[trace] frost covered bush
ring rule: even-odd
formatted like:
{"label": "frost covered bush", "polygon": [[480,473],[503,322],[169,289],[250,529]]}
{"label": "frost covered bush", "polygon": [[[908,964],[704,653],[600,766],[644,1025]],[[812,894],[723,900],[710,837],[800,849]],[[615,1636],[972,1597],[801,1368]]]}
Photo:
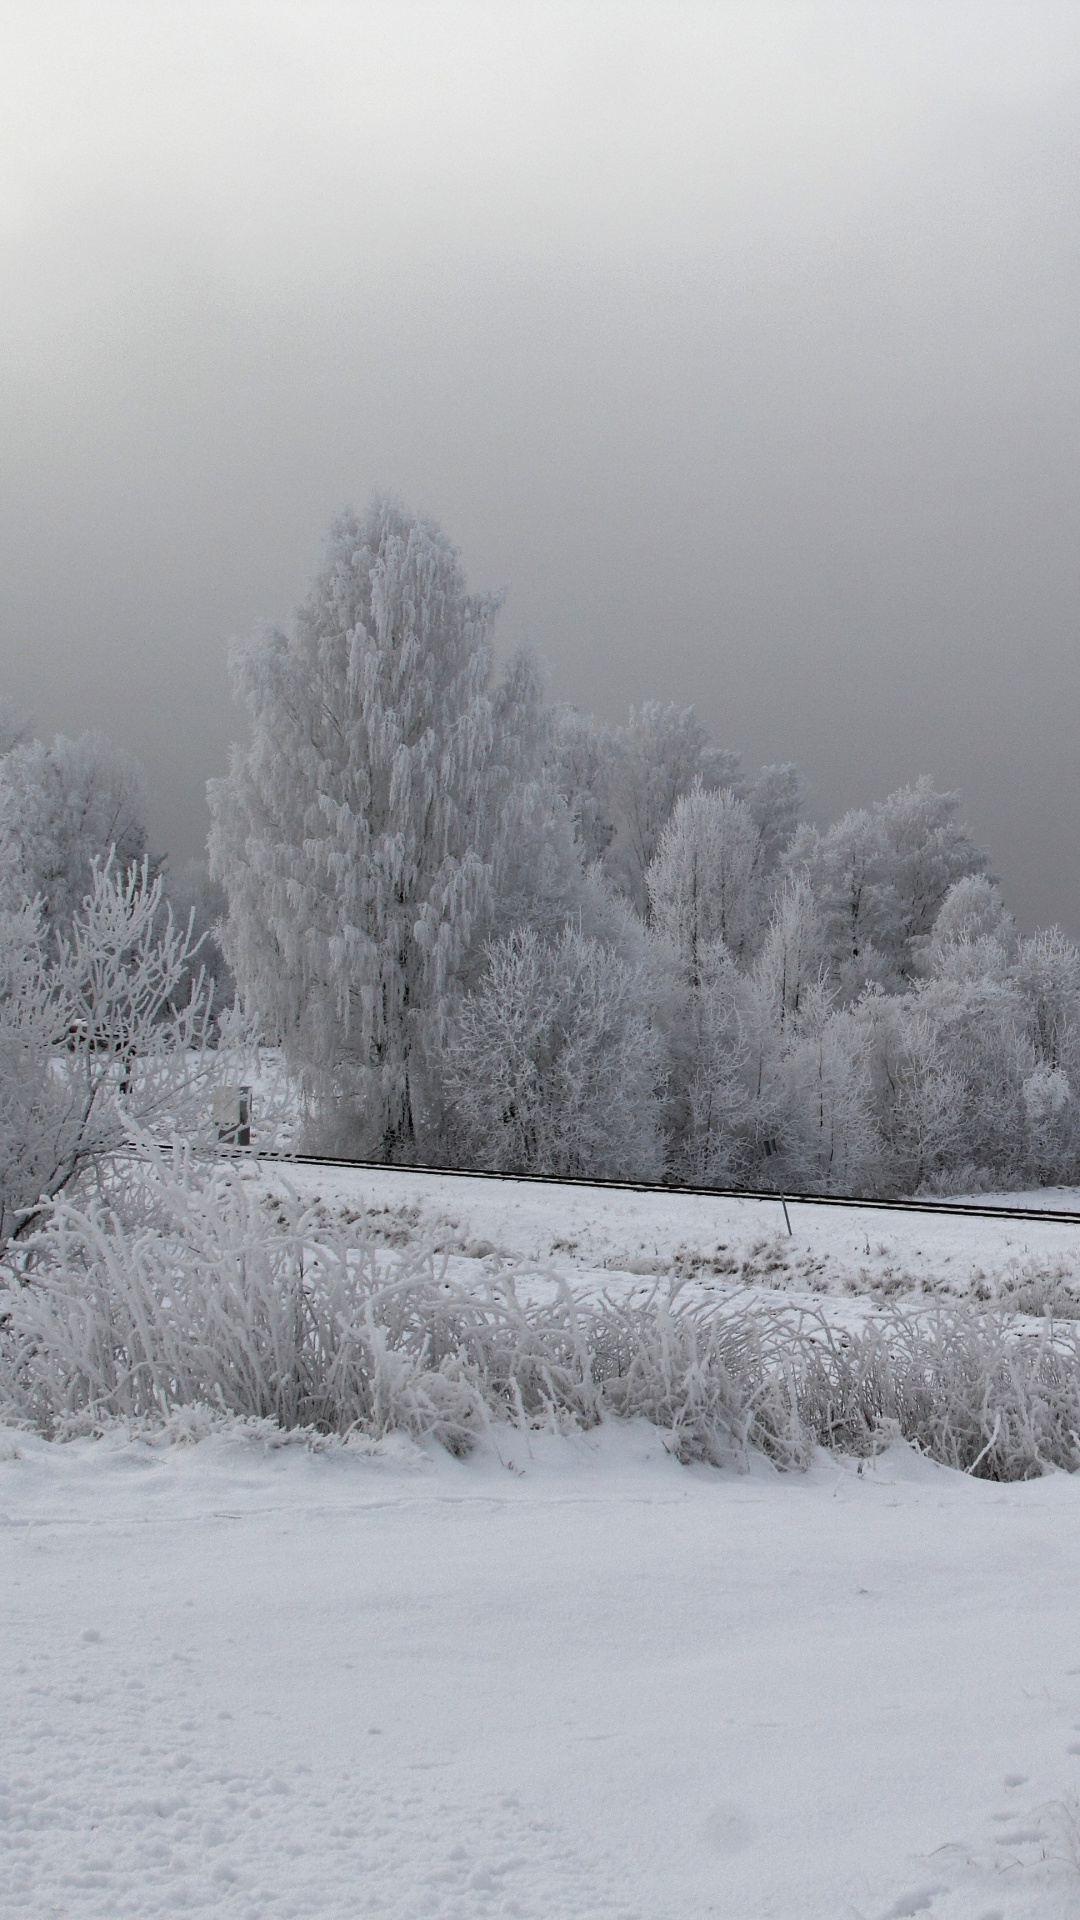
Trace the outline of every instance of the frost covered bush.
{"label": "frost covered bush", "polygon": [[866,1454],[899,1433],[937,1460],[983,1477],[1014,1479],[1080,1464],[1080,1335],[1049,1321],[1023,1332],[1008,1315],[965,1310],[896,1316],[857,1335],[839,1334],[821,1314],[694,1304],[675,1285],[634,1304],[583,1300],[551,1273],[490,1267],[481,1282],[457,1283],[430,1250],[392,1249],[283,1189],[271,1195],[249,1171],[232,1164],[201,1169],[178,1142],[171,1159],[149,1144],[116,1203],[59,1200],[11,1280],[0,1310],[0,1407],[53,1434],[88,1429],[116,1419],[164,1420],[188,1407],[336,1433],[431,1435],[462,1453],[491,1421],[588,1427],[606,1416],[647,1419],[664,1431],[677,1458],[721,1463],[757,1447],[783,1467],[806,1465],[816,1444]]}
{"label": "frost covered bush", "polygon": [[756,1445],[781,1466],[806,1465],[816,1444],[843,1453],[874,1454],[898,1435],[941,1464],[991,1480],[1023,1480],[1053,1469],[1080,1468],[1080,1340],[1075,1329],[1046,1322],[1035,1331],[1019,1332],[1011,1314],[957,1308],[928,1315],[896,1315],[857,1334],[839,1334],[821,1312],[795,1318],[781,1309],[744,1309],[735,1316],[723,1309],[671,1304],[658,1294],[649,1305],[624,1313],[609,1304],[598,1311],[594,1333],[600,1352],[617,1356],[617,1365],[602,1369],[605,1409],[648,1418],[669,1431],[678,1458],[720,1461],[731,1456],[732,1446]]}
{"label": "frost covered bush", "polygon": [[[66,931],[51,930],[36,904],[0,913],[0,1245],[28,1229],[42,1202],[50,1200],[123,1145],[132,1124],[194,1125],[206,1116],[212,1082],[222,1075],[223,1059],[207,1049],[211,1034],[211,993],[198,968],[192,931],[177,924],[162,902],[162,881],[111,862],[92,871],[90,889]],[[184,1005],[174,1004],[182,988]]]}
{"label": "frost covered bush", "polygon": [[1055,1320],[1080,1320],[1080,1291],[1074,1263],[1059,1256],[1055,1259],[1025,1259],[1014,1263],[993,1289],[993,1303],[1000,1309],[1037,1317],[1048,1316]]}
{"label": "frost covered bush", "polygon": [[432,1256],[407,1251],[388,1260],[371,1235],[359,1237],[287,1191],[271,1197],[235,1164],[200,1170],[179,1141],[170,1161],[147,1141],[147,1160],[132,1170],[120,1211],[101,1197],[82,1207],[61,1200],[28,1251],[33,1263],[9,1294],[3,1324],[3,1389],[10,1408],[41,1425],[160,1414],[172,1407],[203,1404],[231,1413],[335,1431],[429,1433],[460,1450],[495,1408],[531,1415],[549,1404],[583,1419],[596,1418],[587,1352],[569,1295],[530,1317],[518,1306],[512,1285],[496,1280],[478,1296],[444,1282]]}
{"label": "frost covered bush", "polygon": [[593,1426],[606,1414],[649,1419],[666,1430],[678,1458],[722,1461],[749,1444],[760,1444],[785,1465],[804,1463],[810,1443],[782,1374],[770,1374],[756,1329],[659,1296],[638,1306],[583,1302],[554,1274],[494,1270],[480,1285],[452,1283],[437,1257],[413,1248],[393,1253],[285,1191],[271,1196],[234,1164],[201,1173],[179,1142],[173,1166],[153,1149],[134,1179],[145,1191],[124,1197],[133,1225],[100,1198],[84,1208],[62,1200],[28,1252],[33,1262],[7,1294],[0,1322],[0,1400],[7,1412],[51,1432],[78,1431],[119,1419],[163,1419],[184,1406],[339,1433],[430,1435],[462,1453],[493,1418],[530,1425]]}
{"label": "frost covered bush", "polygon": [[649,1017],[647,983],[642,971],[599,943],[567,928],[555,943],[542,942],[531,928],[489,944],[485,972],[458,1012],[455,1039],[444,1056],[443,1077],[471,1163],[495,1170],[658,1180],[663,1170],[659,1096],[664,1072],[663,1048]]}
{"label": "frost covered bush", "polygon": [[860,1451],[875,1434],[894,1430],[943,1464],[989,1479],[1024,1480],[1054,1467],[1074,1472],[1080,1464],[1080,1339],[1072,1323],[1067,1328],[1047,1320],[1036,1331],[1019,1330],[1010,1314],[957,1308],[930,1315],[903,1315],[848,1339],[830,1333],[821,1319],[802,1350],[796,1397],[803,1421],[821,1444]]}

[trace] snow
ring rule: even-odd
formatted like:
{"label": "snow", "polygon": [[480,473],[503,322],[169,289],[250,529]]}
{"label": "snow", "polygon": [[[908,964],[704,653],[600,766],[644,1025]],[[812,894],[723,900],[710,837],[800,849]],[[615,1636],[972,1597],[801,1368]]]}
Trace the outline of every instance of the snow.
{"label": "snow", "polygon": [[[457,1262],[463,1257],[501,1257],[554,1268],[586,1292],[633,1293],[673,1275],[693,1280],[695,1291],[716,1294],[762,1288],[802,1298],[836,1295],[871,1301],[914,1295],[998,1297],[1037,1277],[1049,1285],[1056,1311],[1080,1318],[1080,1225],[900,1213],[875,1207],[853,1210],[787,1202],[790,1236],[780,1199],[728,1198],[670,1191],[636,1192],[402,1170],[290,1166],[284,1176],[300,1192],[368,1215],[393,1242],[435,1243]],[[1057,1188],[1022,1194],[973,1196],[973,1203],[1080,1212],[1080,1190]]]}
{"label": "snow", "polygon": [[[530,1434],[497,1427],[468,1461],[401,1440],[319,1446],[189,1413],[156,1436],[122,1432],[62,1444],[0,1431],[0,1711],[5,1737],[0,1792],[0,1915],[42,1920],[217,1914],[235,1920],[703,1920],[1029,1920],[1064,1920],[1080,1911],[1080,1480],[1060,1474],[1008,1487],[971,1480],[923,1460],[902,1444],[863,1464],[820,1456],[807,1475],[678,1466],[653,1428],[612,1424],[587,1435]],[[556,1264],[580,1285],[651,1286],[685,1256],[769,1244],[771,1205],[295,1167],[289,1182],[360,1212],[374,1206],[387,1239],[440,1234],[463,1272],[503,1252]],[[807,1211],[791,1222],[828,1288],[893,1267],[931,1285],[948,1259],[962,1276],[1007,1274],[1026,1246],[1072,1268],[1080,1229]],[[805,1286],[794,1266],[752,1276],[697,1270],[698,1286]]]}
{"label": "snow", "polygon": [[688,1920],[707,1915],[981,1920],[1076,1914],[1080,1868],[1068,1845],[1080,1829],[1080,1659],[1074,1603],[1080,1566],[1080,1486],[1063,1475],[1009,1488],[967,1480],[896,1447],[865,1470],[824,1459],[805,1477],[680,1468],[648,1428],[610,1428],[590,1436],[502,1436],[467,1462],[404,1445],[314,1452],[223,1432],[190,1447],[119,1438],[58,1445],[21,1435],[0,1466],[5,1646],[2,1913],[24,1916],[170,1915],[189,1910],[240,1916],[398,1916]]}

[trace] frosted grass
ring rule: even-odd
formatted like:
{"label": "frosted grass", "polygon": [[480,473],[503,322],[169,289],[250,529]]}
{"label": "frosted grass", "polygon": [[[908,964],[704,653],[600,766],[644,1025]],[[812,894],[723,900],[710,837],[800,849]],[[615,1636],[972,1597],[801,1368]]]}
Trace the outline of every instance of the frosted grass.
{"label": "frosted grass", "polygon": [[122,1421],[170,1423],[183,1408],[273,1423],[275,1429],[380,1438],[400,1431],[465,1454],[494,1421],[532,1428],[588,1428],[608,1418],[650,1420],[680,1460],[738,1465],[755,1448],[785,1469],[806,1466],[816,1446],[870,1455],[900,1435],[937,1461],[982,1477],[1011,1480],[1080,1465],[1080,1336],[1075,1324],[1046,1318],[1026,1328],[1006,1311],[962,1305],[890,1315],[848,1334],[817,1312],[764,1304],[702,1305],[668,1282],[634,1303],[583,1298],[551,1270],[488,1263],[479,1281],[460,1282],[432,1249],[390,1248],[363,1220],[347,1222],[284,1187],[272,1196],[242,1166],[202,1164],[179,1142],[168,1155],[146,1141],[144,1160],[126,1173],[123,1194],[57,1202],[11,1279],[0,1308],[0,1411],[57,1437]]}

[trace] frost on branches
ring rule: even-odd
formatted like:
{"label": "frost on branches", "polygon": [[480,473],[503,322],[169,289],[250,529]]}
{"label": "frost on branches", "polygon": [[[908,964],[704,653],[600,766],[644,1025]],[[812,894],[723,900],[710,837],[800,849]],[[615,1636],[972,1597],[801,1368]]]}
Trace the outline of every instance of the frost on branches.
{"label": "frost on branches", "polygon": [[212,789],[211,864],[229,899],[223,939],[243,1003],[267,1039],[281,1041],[307,1096],[312,1143],[383,1159],[843,1192],[932,1191],[1080,1177],[1080,953],[1058,930],[1021,940],[959,816],[959,797],[922,779],[824,829],[800,821],[800,778],[789,764],[744,779],[736,755],[713,745],[692,709],[646,701],[619,727],[545,704],[529,661],[493,677],[489,639],[497,601],[467,594],[454,547],[432,523],[385,502],[336,524],[326,564],[288,633],[270,632],[235,662],[252,741]]}
{"label": "frost on branches", "polygon": [[[109,865],[92,870],[89,892],[65,932],[52,939],[38,903],[0,911],[0,1246],[27,1231],[50,1201],[123,1146],[132,1124],[196,1130],[206,1122],[210,1082],[220,1069],[217,1056],[209,1050],[211,1009],[206,979],[194,970],[191,932],[175,923],[162,897],[162,880]],[[173,1003],[182,985],[188,996],[182,1008]]]}
{"label": "frost on branches", "polygon": [[649,985],[640,970],[603,945],[568,928],[554,944],[542,942],[530,927],[491,944],[482,981],[462,1005],[443,1069],[469,1161],[495,1170],[656,1180],[663,1174],[660,1092],[664,1077],[663,1045],[649,1017]]}
{"label": "frost on branches", "polygon": [[47,925],[57,935],[68,930],[92,885],[94,866],[112,861],[123,874],[139,870],[148,857],[141,772],[132,758],[91,733],[73,739],[59,734],[50,744],[17,736],[3,752],[3,727],[0,719],[0,895],[9,905],[38,900]]}
{"label": "frost on branches", "polygon": [[[334,527],[327,561],[289,633],[270,632],[235,662],[237,684],[251,715],[251,746],[211,788],[211,865],[229,893],[224,947],[245,1003],[283,1044],[316,1111],[322,1135],[385,1159],[409,1159],[430,1143],[438,1097],[428,1062],[443,1042],[464,971],[496,920],[500,874],[511,863],[516,835],[545,848],[544,819],[561,805],[538,776],[541,712],[535,676],[519,662],[500,683],[493,676],[489,636],[499,600],[466,592],[457,552],[435,525],[382,500],[362,520],[347,514]],[[562,857],[581,870],[567,823]]]}

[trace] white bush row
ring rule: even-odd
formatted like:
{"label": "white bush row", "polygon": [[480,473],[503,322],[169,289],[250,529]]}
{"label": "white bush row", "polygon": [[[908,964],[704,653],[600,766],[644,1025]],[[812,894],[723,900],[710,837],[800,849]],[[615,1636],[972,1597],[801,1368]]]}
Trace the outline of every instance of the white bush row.
{"label": "white bush row", "polygon": [[728,1310],[694,1304],[671,1287],[636,1305],[584,1301],[556,1275],[494,1270],[479,1286],[452,1282],[435,1254],[390,1250],[286,1190],[272,1196],[238,1166],[199,1164],[179,1141],[169,1156],[148,1143],[115,1192],[85,1204],[61,1198],[13,1271],[0,1311],[0,1411],[51,1434],[86,1431],[118,1419],[168,1421],[182,1408],[204,1407],[293,1429],[436,1437],[455,1452],[466,1452],[490,1420],[587,1428],[608,1415],[648,1419],[666,1431],[678,1458],[724,1463],[757,1446],[783,1467],[806,1465],[815,1445],[868,1453],[899,1432],[940,1462],[987,1477],[1016,1478],[1080,1464],[1080,1335],[1048,1320],[1026,1335],[1005,1315],[964,1308],[891,1318],[856,1335],[839,1334],[823,1316],[769,1307]]}

